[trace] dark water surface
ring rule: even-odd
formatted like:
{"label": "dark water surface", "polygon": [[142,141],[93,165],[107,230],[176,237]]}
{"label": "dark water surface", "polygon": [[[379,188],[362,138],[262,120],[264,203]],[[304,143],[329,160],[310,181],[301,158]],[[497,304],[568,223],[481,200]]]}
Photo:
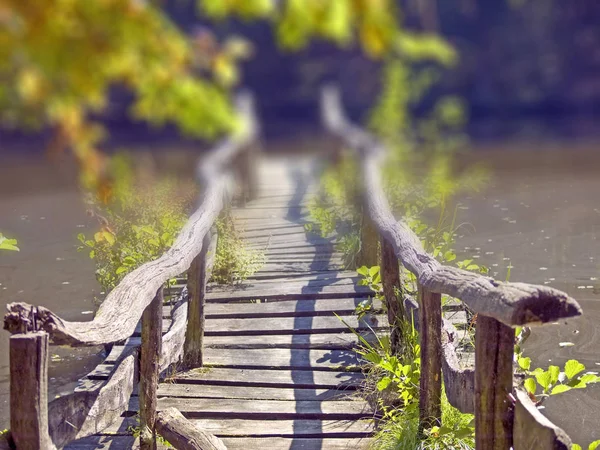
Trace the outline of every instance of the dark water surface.
{"label": "dark water surface", "polygon": [[[461,257],[471,257],[488,266],[497,278],[505,279],[507,266],[512,265],[510,280],[551,285],[565,291],[581,302],[585,316],[560,325],[551,325],[535,329],[526,346],[526,354],[532,358],[535,366],[560,365],[570,358],[577,358],[590,370],[600,371],[600,241],[600,147],[593,144],[578,147],[511,144],[479,149],[467,160],[487,162],[493,174],[492,182],[483,192],[462,197],[458,220],[465,223],[459,231],[458,250]],[[85,253],[77,253],[75,236],[80,232],[91,232],[97,224],[87,216],[70,167],[50,164],[41,157],[33,156],[19,158],[2,155],[0,161],[0,230],[8,236],[19,238],[21,253],[0,252],[0,308],[13,301],[23,301],[46,306],[65,318],[73,320],[90,320],[94,309],[93,299],[100,294],[94,275],[94,266]],[[546,400],[545,414],[581,444],[600,438],[600,384],[583,390],[574,390]],[[70,391],[75,380],[93,368],[101,359],[100,349],[68,349],[52,347],[50,352],[61,355],[51,361],[50,376],[51,396]],[[8,333],[2,331],[0,339],[0,428],[8,425]],[[572,342],[574,346],[560,347],[561,342]]]}
{"label": "dark water surface", "polygon": [[[510,280],[548,285],[563,290],[580,302],[584,312],[582,317],[559,324],[534,328],[525,346],[525,353],[532,358],[532,367],[563,366],[567,360],[575,358],[585,365],[588,371],[600,371],[600,146],[590,145],[583,148],[526,148],[515,146],[492,150],[479,150],[473,159],[485,161],[492,170],[493,177],[489,186],[480,194],[462,197],[457,221],[464,224],[459,231],[458,247],[459,257],[468,257],[489,267],[492,275],[501,280],[506,279],[507,269],[511,265]],[[576,443],[585,444],[600,438],[600,383],[581,390],[573,390],[547,399],[543,412],[556,424],[562,427]]]}

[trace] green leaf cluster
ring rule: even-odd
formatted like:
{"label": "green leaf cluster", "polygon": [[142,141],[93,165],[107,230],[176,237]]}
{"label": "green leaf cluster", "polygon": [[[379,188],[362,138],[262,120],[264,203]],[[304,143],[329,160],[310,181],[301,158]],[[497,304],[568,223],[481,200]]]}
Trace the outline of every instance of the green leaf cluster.
{"label": "green leaf cluster", "polygon": [[0,250],[19,251],[19,249],[17,245],[17,240],[15,239],[10,239],[6,237],[1,233],[0,234]]}

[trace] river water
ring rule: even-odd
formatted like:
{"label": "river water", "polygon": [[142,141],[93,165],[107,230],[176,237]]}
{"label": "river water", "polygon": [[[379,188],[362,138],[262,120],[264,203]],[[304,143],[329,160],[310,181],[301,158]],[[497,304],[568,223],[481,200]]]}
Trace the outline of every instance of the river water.
{"label": "river water", "polygon": [[[492,180],[483,192],[461,196],[458,220],[462,223],[457,244],[459,257],[471,257],[488,266],[498,279],[505,279],[508,265],[512,266],[510,279],[554,286],[567,292],[582,304],[584,317],[535,329],[526,346],[526,355],[532,357],[534,366],[560,365],[570,358],[577,358],[590,370],[600,371],[600,274],[600,176],[600,153],[596,144],[553,146],[513,143],[478,148],[467,160],[485,162],[492,171]],[[13,301],[22,301],[45,306],[69,320],[90,320],[94,309],[94,297],[102,295],[94,277],[94,266],[85,253],[78,253],[75,236],[81,232],[91,232],[96,224],[87,215],[73,176],[73,167],[67,163],[50,163],[41,156],[0,156],[0,231],[19,240],[20,252],[0,252],[0,308]],[[548,399],[544,412],[577,442],[584,443],[600,438],[600,384],[583,390],[576,390]],[[50,365],[51,397],[71,390],[75,380],[93,368],[102,358],[100,349],[70,349],[51,347],[53,358]],[[8,426],[8,332],[0,335],[0,428]],[[568,341],[572,346],[559,346]]]}

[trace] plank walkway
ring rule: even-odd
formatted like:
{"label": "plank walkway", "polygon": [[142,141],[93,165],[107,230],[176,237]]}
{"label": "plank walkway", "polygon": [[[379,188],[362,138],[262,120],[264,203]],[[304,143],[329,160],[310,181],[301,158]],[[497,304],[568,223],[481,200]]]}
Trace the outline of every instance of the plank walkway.
{"label": "plank walkway", "polygon": [[[259,166],[260,188],[258,198],[242,208],[232,210],[237,226],[249,247],[264,249],[266,260],[261,270],[243,283],[232,287],[210,286],[206,309],[205,368],[172,375],[159,385],[159,409],[174,406],[200,427],[218,436],[232,449],[365,449],[374,430],[373,409],[356,394],[364,378],[360,368],[361,362],[353,349],[357,339],[335,315],[339,316],[367,335],[388,325],[384,315],[376,313],[359,322],[353,313],[357,304],[369,294],[368,288],[356,286],[356,272],[344,271],[340,253],[335,252],[334,241],[305,231],[304,225],[308,220],[306,205],[314,186],[310,161],[270,161]],[[70,444],[68,449],[131,448],[137,446],[130,429],[137,427],[136,416],[138,397],[132,396],[128,413],[101,434]],[[115,346],[104,362],[88,375],[81,388],[105,380],[126,347]],[[170,307],[165,305],[163,329],[167,329],[170,322]],[[139,345],[139,334],[129,339],[127,345]]]}
{"label": "plank walkway", "polygon": [[[307,203],[314,188],[314,172],[308,161],[271,161],[260,164],[260,191],[257,199],[231,212],[247,246],[264,250],[265,262],[260,271],[235,286],[209,285],[207,297],[204,368],[172,374],[159,385],[159,409],[174,406],[197,425],[221,438],[230,449],[367,449],[375,428],[374,411],[356,392],[364,380],[360,359],[354,351],[358,339],[336,315],[371,340],[374,333],[388,328],[387,317],[381,313],[381,303],[374,302],[374,313],[359,321],[354,313],[356,305],[370,294],[369,288],[357,286],[357,272],[344,270],[341,254],[336,252],[334,239],[326,239],[304,230],[308,219]],[[137,427],[138,396],[134,393],[127,412],[114,424],[100,434],[69,444],[66,449],[135,449],[138,444],[131,432]],[[139,326],[137,331],[124,345],[114,346],[106,359],[81,381],[79,389],[85,389],[106,379],[129,346],[140,344]],[[455,303],[446,305],[444,315],[460,328],[464,328],[465,314]],[[164,305],[163,331],[169,328],[172,306]],[[176,298],[185,284],[182,278],[169,297]]]}

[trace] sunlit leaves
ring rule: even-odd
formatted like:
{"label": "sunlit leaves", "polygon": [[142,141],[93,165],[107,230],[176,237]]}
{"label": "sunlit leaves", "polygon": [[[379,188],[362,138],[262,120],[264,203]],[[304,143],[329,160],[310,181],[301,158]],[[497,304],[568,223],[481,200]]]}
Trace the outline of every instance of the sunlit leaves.
{"label": "sunlit leaves", "polygon": [[395,45],[400,55],[414,61],[431,60],[447,66],[454,64],[456,62],[457,56],[455,49],[446,41],[441,37],[431,34],[417,34],[406,32],[396,35]]}
{"label": "sunlit leaves", "polygon": [[17,240],[15,239],[10,239],[6,237],[1,233],[0,234],[0,250],[20,251],[19,250],[17,246]]}

